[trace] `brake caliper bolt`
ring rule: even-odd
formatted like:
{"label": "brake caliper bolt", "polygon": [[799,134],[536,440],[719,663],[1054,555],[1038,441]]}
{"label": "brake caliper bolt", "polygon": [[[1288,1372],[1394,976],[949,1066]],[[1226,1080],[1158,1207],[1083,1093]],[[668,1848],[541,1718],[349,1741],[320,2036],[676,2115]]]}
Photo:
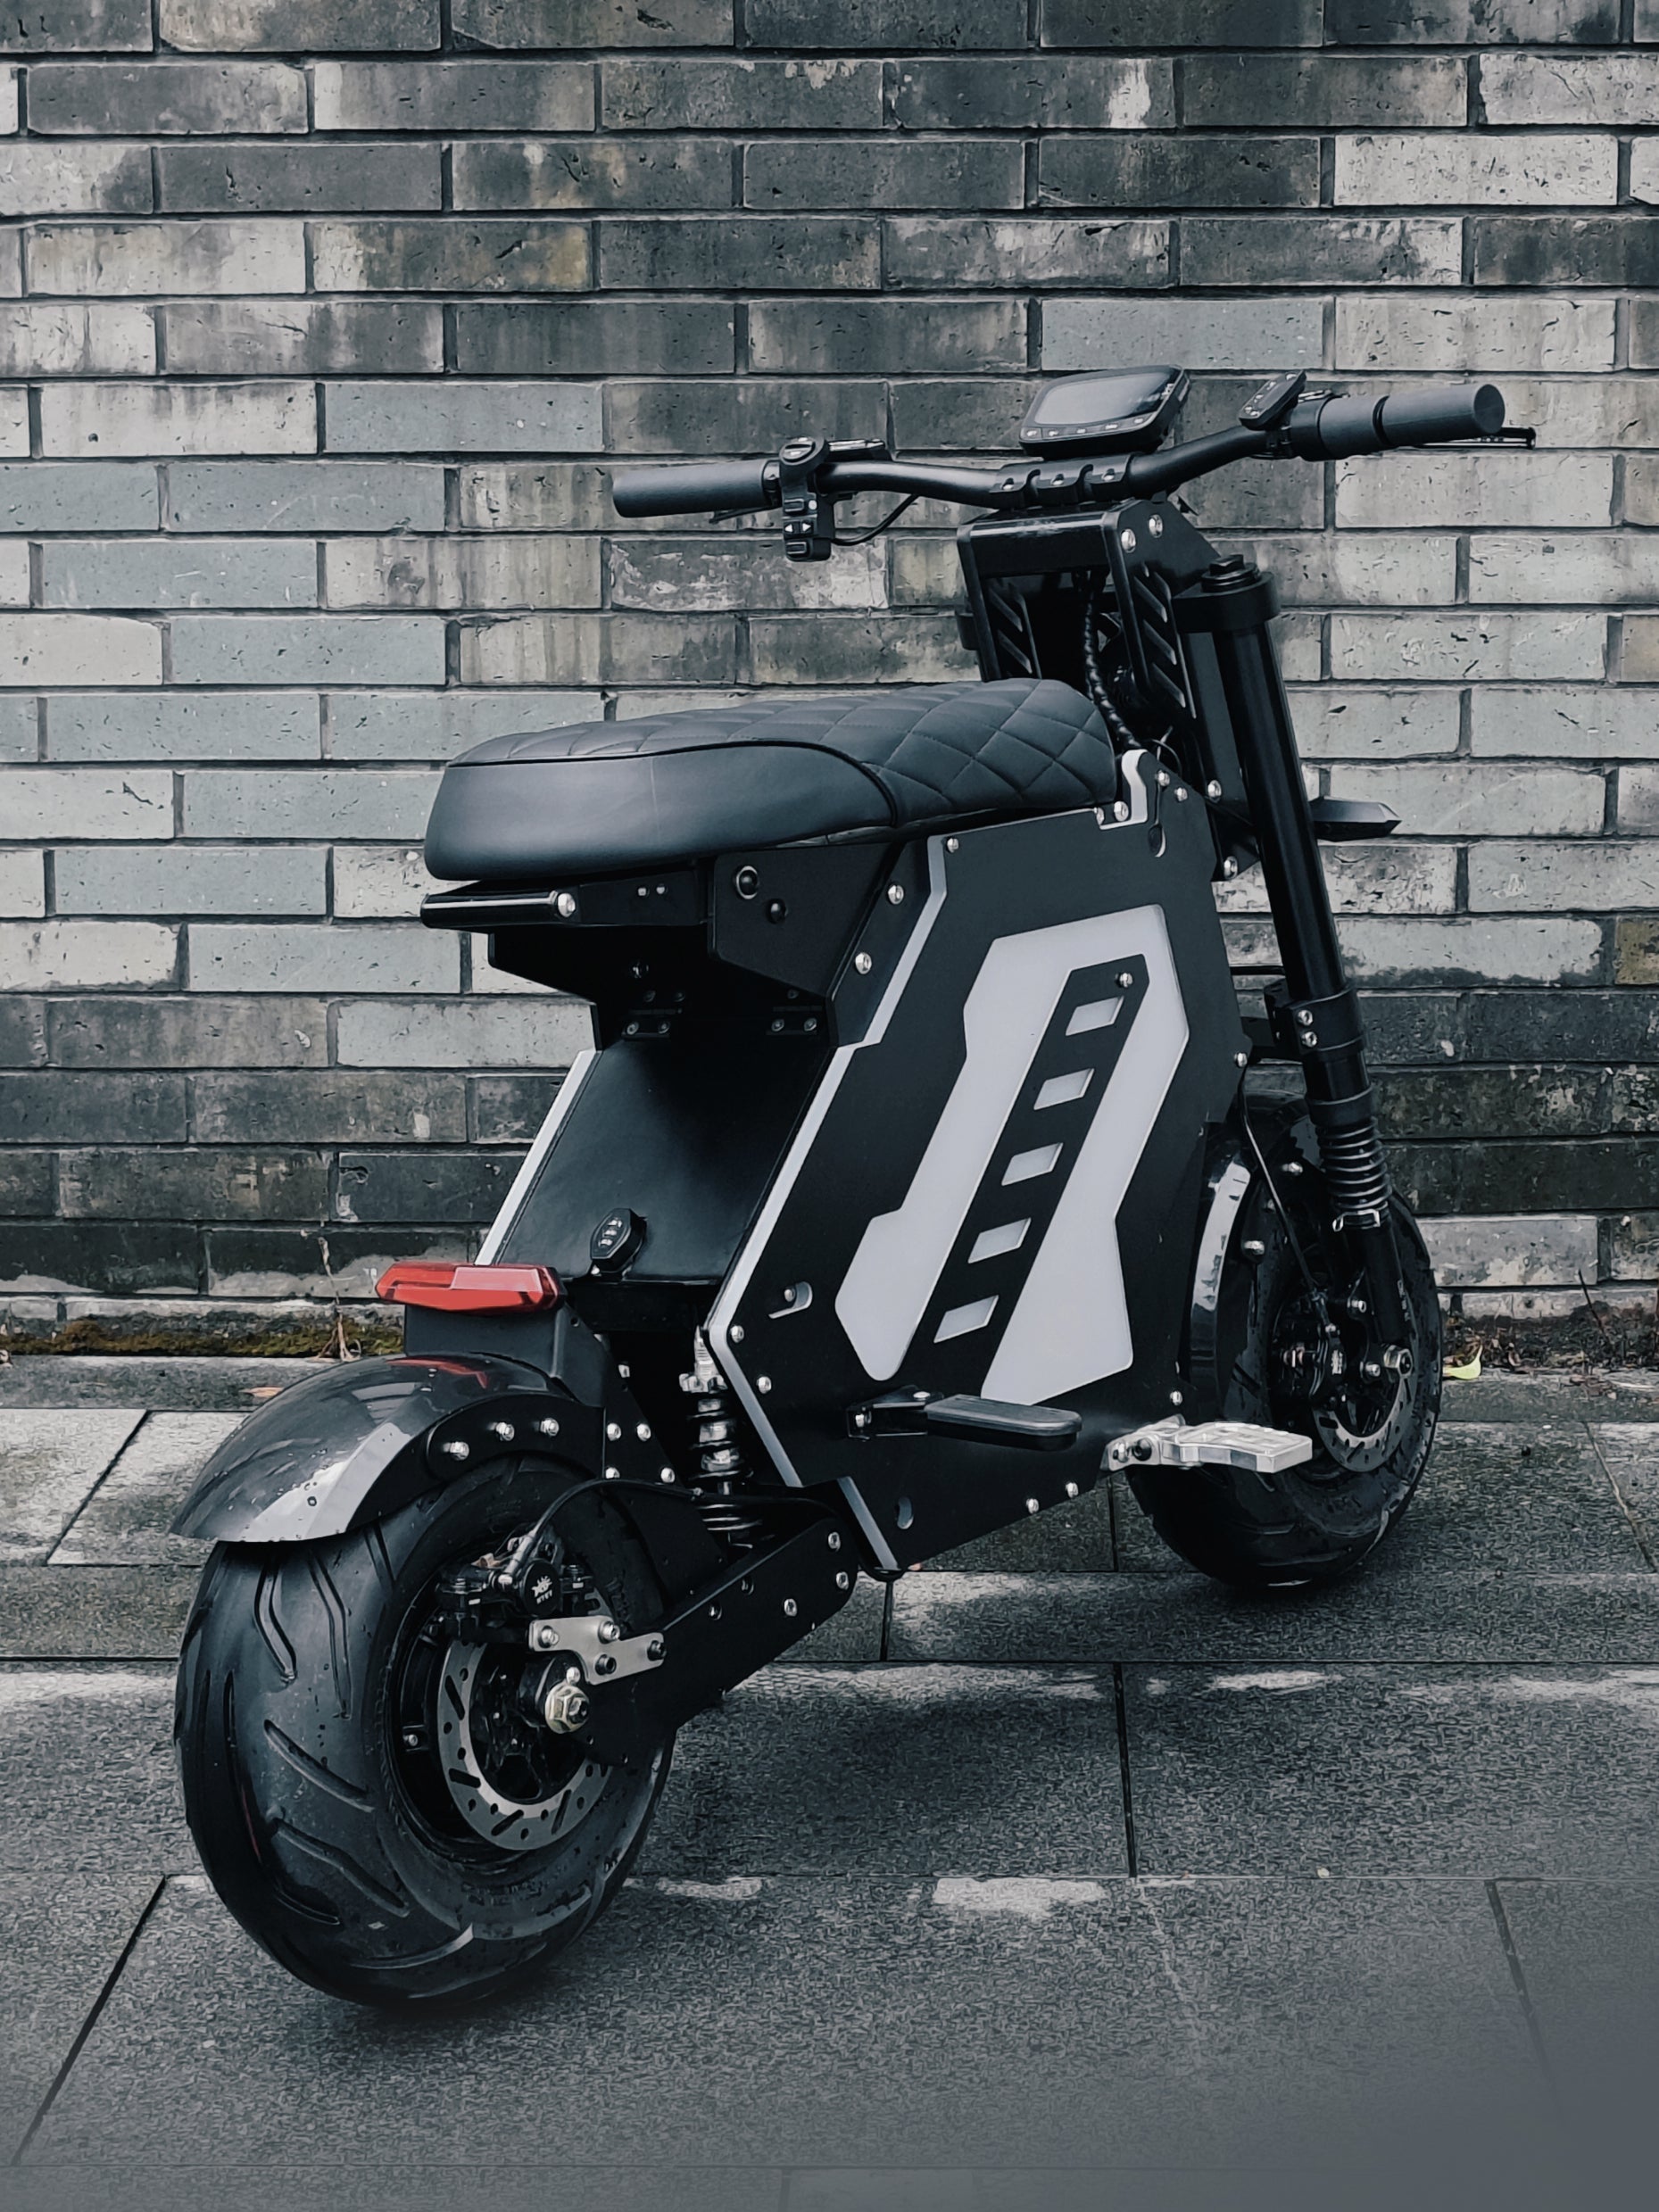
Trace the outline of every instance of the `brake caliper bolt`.
{"label": "brake caliper bolt", "polygon": [[601,1642],[615,1642],[620,1638],[621,1631],[615,1620],[606,1620],[601,1623],[598,1631],[599,1637]]}
{"label": "brake caliper bolt", "polygon": [[666,1645],[663,1638],[657,1636],[651,1639],[646,1647],[646,1658],[653,1663],[660,1662],[666,1654]]}

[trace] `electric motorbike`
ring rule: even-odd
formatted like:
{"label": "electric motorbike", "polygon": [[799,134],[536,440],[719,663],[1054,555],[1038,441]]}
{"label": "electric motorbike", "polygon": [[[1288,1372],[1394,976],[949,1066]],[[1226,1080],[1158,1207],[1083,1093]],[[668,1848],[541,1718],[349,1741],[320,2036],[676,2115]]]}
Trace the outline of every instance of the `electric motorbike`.
{"label": "electric motorbike", "polygon": [[[1295,1589],[1351,1570],[1404,1512],[1429,1455],[1440,1393],[1440,1311],[1423,1239],[1389,1178],[1318,846],[1389,833],[1387,808],[1307,797],[1273,640],[1273,584],[1246,557],[1218,555],[1174,497],[1186,483],[1241,460],[1295,464],[1510,435],[1492,385],[1419,386],[1376,401],[1273,378],[1225,431],[1170,443],[1188,377],[1164,366],[1049,383],[1000,469],[908,463],[877,445],[795,437],[773,458],[621,470],[613,498],[625,516],[780,511],[788,558],[831,558],[842,501],[886,492],[978,510],[958,532],[975,681],[756,700],[488,741],[445,771],[427,832],[427,925],[485,933],[496,968],[590,1002],[597,1043],[568,1073],[475,1263],[395,1264],[378,1288],[405,1311],[404,1354],[339,1365],[255,1412],[210,1462],[176,1526],[214,1543],[180,1656],[176,1731],[188,1818],[208,1874],[241,1924],[294,1975],[342,1997],[394,2007],[481,1999],[542,1966],[585,1929],[625,1881],[667,1777],[677,1728],[846,1606],[859,1577],[886,1578],[1121,1478],[1164,1540],[1199,1571],[1249,1590]],[[1247,1005],[1228,966],[1214,887],[1260,867],[1281,965]]]}

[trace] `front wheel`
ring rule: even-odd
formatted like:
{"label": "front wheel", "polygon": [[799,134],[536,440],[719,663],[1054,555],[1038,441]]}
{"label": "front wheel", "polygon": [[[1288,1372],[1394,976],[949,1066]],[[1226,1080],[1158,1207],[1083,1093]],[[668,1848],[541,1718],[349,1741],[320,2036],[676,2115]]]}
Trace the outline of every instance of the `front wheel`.
{"label": "front wheel", "polygon": [[1133,1493],[1163,1539],[1199,1571],[1234,1587],[1251,1589],[1290,1588],[1330,1581],[1356,1567],[1400,1519],[1423,1476],[1439,1415],[1443,1330],[1433,1272],[1416,1222],[1401,1198],[1392,1204],[1409,1338],[1401,1368],[1366,1379],[1359,1355],[1363,1329],[1349,1328],[1348,1345],[1322,1336],[1304,1265],[1331,1311],[1346,1316],[1362,1285],[1332,1281],[1323,1230],[1328,1212],[1311,1127],[1301,1118],[1263,1135],[1264,1149],[1290,1217],[1289,1227],[1257,1178],[1245,1201],[1229,1248],[1217,1319],[1215,1372],[1208,1377],[1222,1419],[1306,1433],[1315,1446],[1312,1459],[1273,1476],[1229,1469],[1130,1471]]}
{"label": "front wheel", "polygon": [[[270,1954],[301,1978],[336,1996],[386,2006],[479,2001],[546,1962],[581,1933],[619,1887],[642,1842],[668,1769],[672,1737],[628,1770],[593,1763],[575,1735],[554,1735],[523,1695],[524,1658],[509,1648],[457,1642],[435,1623],[441,1583],[459,1567],[497,1558],[535,1521],[549,1495],[549,1467],[504,1461],[350,1535],[297,1545],[221,1547],[211,1557],[180,1656],[175,1729],[187,1818],[204,1867],[231,1912]],[[605,1609],[626,1630],[652,1613],[655,1583],[643,1552],[614,1510],[591,1497],[560,1517],[572,1611]]]}

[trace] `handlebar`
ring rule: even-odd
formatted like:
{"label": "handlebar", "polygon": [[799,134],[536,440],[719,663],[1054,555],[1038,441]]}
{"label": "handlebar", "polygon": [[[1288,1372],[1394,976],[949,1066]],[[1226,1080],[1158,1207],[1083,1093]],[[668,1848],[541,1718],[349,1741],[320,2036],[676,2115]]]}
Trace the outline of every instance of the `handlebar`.
{"label": "handlebar", "polygon": [[[1009,511],[1066,505],[1109,505],[1168,492],[1240,459],[1287,455],[1315,461],[1497,435],[1505,421],[1505,402],[1495,385],[1423,386],[1377,399],[1306,394],[1282,424],[1265,429],[1233,427],[1153,452],[1041,465],[1024,460],[994,471],[897,460],[875,447],[838,459],[833,448],[813,480],[818,495],[833,500],[876,490]],[[640,467],[621,470],[612,479],[612,501],[627,517],[762,510],[781,503],[781,472],[776,458]]]}

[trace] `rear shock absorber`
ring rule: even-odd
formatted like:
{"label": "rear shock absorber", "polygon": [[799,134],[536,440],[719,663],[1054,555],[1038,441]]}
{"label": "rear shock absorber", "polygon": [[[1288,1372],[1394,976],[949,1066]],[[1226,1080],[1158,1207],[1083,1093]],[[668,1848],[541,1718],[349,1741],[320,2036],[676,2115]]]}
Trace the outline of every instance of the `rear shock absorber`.
{"label": "rear shock absorber", "polygon": [[693,1399],[693,1415],[699,1471],[700,1512],[710,1532],[736,1548],[751,1548],[761,1527],[760,1520],[740,1503],[736,1495],[750,1475],[734,1395],[712,1356],[701,1330],[695,1335],[693,1369],[680,1377],[681,1388]]}

